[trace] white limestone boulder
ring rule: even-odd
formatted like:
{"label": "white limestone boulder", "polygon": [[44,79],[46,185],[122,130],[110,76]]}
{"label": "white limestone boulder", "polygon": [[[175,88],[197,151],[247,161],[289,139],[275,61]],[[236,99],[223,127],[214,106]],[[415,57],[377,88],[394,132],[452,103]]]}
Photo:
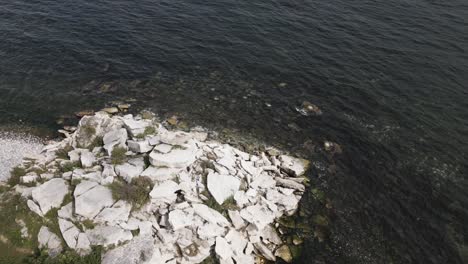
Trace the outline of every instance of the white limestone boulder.
{"label": "white limestone boulder", "polygon": [[[113,206],[114,202],[111,191],[106,187],[99,185],[95,185],[97,186],[91,188],[79,195],[74,194],[75,198],[75,213],[81,216],[85,217],[89,219],[93,219],[103,208]],[[76,188],[80,187],[83,183],[80,183]]]}
{"label": "white limestone boulder", "polygon": [[216,173],[209,173],[207,177],[207,186],[209,191],[216,201],[221,205],[228,198],[233,196],[239,190],[240,184],[240,180],[235,177],[227,175],[223,175]]}
{"label": "white limestone boulder", "polygon": [[78,254],[82,256],[87,255],[92,251],[90,242],[86,234],[84,233],[79,233],[77,239],[75,250]]}
{"label": "white limestone boulder", "polygon": [[38,236],[37,235],[38,239],[39,248],[42,249],[42,248],[47,249],[48,254],[52,257],[54,257],[58,255],[62,250],[62,246],[60,238],[57,235],[50,231],[48,227],[44,226],[42,226],[39,231]]}
{"label": "white limestone boulder", "polygon": [[152,199],[168,203],[172,203],[177,199],[177,195],[176,193],[179,189],[179,187],[177,183],[173,181],[169,180],[167,181],[160,183],[162,184],[155,185],[149,195]]}
{"label": "white limestone boulder", "polygon": [[148,127],[152,126],[152,122],[149,120],[144,119],[138,120],[136,120],[129,116],[127,118],[127,116],[122,119],[124,123],[124,125],[127,130],[132,137],[136,137],[145,133],[145,129]]}
{"label": "white limestone boulder", "polygon": [[128,243],[122,246],[112,249],[108,251],[103,255],[101,263],[104,264],[129,263],[146,263],[150,264],[165,263],[163,262],[145,262],[152,258],[154,253],[155,248],[154,243],[154,239],[150,236],[138,236],[133,239]]}
{"label": "white limestone boulder", "polygon": [[133,237],[131,232],[115,226],[102,226],[102,225],[94,228],[85,232],[89,240],[91,245],[99,245],[106,246],[115,245],[132,239]]}
{"label": "white limestone boulder", "polygon": [[257,204],[255,205],[249,206],[241,210],[240,213],[241,217],[247,221],[248,222],[255,225],[259,230],[261,230],[274,221],[275,217],[275,213],[268,209],[266,206]]}
{"label": "white limestone boulder", "polygon": [[65,219],[74,220],[73,211],[73,203],[71,202],[66,205],[62,207],[61,208],[58,212],[57,211],[58,217]]}
{"label": "white limestone boulder", "polygon": [[92,167],[95,162],[96,162],[96,158],[92,152],[88,150],[85,150],[81,152],[80,160],[82,165],[82,167],[87,168]]}
{"label": "white limestone boulder", "polygon": [[178,209],[170,212],[168,217],[168,221],[172,227],[173,230],[177,230],[188,226],[192,226],[194,217],[193,214],[193,210],[178,210]]}
{"label": "white limestone boulder", "polygon": [[130,183],[133,178],[140,176],[140,174],[144,171],[145,167],[145,163],[143,158],[135,158],[130,160],[123,164],[115,166],[115,171],[117,175],[121,177],[126,181]]}
{"label": "white limestone boulder", "polygon": [[112,130],[106,133],[103,138],[104,148],[107,152],[109,156],[112,154],[112,150],[116,147],[122,147],[126,148],[125,144],[127,140],[128,136],[127,130],[124,128],[119,128],[121,129]]}
{"label": "white limestone boulder", "polygon": [[216,237],[215,251],[217,255],[222,259],[220,260],[226,260],[224,261],[231,260],[232,262],[231,256],[232,258],[233,253],[231,248],[225,238],[221,237]]}
{"label": "white limestone boulder", "polygon": [[285,155],[281,155],[279,158],[281,162],[281,168],[289,173],[293,176],[299,176],[303,175],[308,168],[310,164],[308,160],[297,158],[290,156]]}
{"label": "white limestone boulder", "polygon": [[72,249],[75,249],[77,244],[77,240],[80,233],[80,230],[71,222],[70,221],[59,218],[58,223],[59,221],[59,227],[63,237],[68,247]]}
{"label": "white limestone boulder", "polygon": [[27,203],[28,208],[33,212],[37,214],[42,217],[43,217],[44,214],[42,212],[39,206],[40,205],[37,205],[34,201],[30,200],[28,200]]}
{"label": "white limestone boulder", "polygon": [[162,143],[163,144],[159,144],[154,147],[154,150],[161,153],[165,154],[170,152],[172,150],[173,146],[168,144]]}
{"label": "white limestone boulder", "polygon": [[232,223],[237,230],[244,228],[246,225],[245,221],[244,221],[240,215],[239,211],[233,210],[228,210],[228,215]]}
{"label": "white limestone boulder", "polygon": [[162,182],[173,179],[180,173],[182,169],[178,168],[174,168],[158,167],[150,166],[144,170],[141,174],[140,176],[149,178],[154,182]]}
{"label": "white limestone boulder", "polygon": [[34,201],[38,204],[40,208],[42,213],[45,214],[51,209],[60,207],[66,194],[68,194],[68,185],[66,181],[60,178],[56,178],[48,181],[32,190],[32,197]]}
{"label": "white limestone boulder", "polygon": [[196,160],[198,152],[198,148],[193,144],[189,144],[179,147],[172,148],[170,152],[166,153],[161,153],[154,150],[150,153],[149,158],[150,162],[153,166],[160,167],[178,168],[182,168],[186,167],[190,165]]}
{"label": "white limestone boulder", "polygon": [[154,147],[150,145],[148,140],[143,140],[139,141],[133,140],[128,140],[127,142],[128,148],[132,151],[136,153],[145,153],[150,152],[153,148]]}
{"label": "white limestone boulder", "polygon": [[116,130],[122,127],[123,123],[117,118],[110,118],[108,114],[103,112],[99,112],[92,116],[85,116],[81,119],[77,128],[73,135],[73,146],[86,147],[90,146],[97,138],[103,136],[110,131]]}
{"label": "white limestone boulder", "polygon": [[121,200],[117,202],[113,205],[114,206],[108,208],[104,208],[94,219],[95,222],[106,223],[113,225],[124,222],[127,222],[129,217],[132,206],[128,202]]}
{"label": "white limestone boulder", "polygon": [[160,134],[160,141],[163,143],[171,145],[180,145],[178,146],[184,145],[189,142],[192,138],[192,135],[188,133],[181,131],[165,131]]}
{"label": "white limestone boulder", "polygon": [[193,204],[192,206],[196,215],[200,216],[202,218],[206,221],[219,225],[223,227],[228,226],[230,225],[229,221],[221,214],[217,211],[203,204]]}

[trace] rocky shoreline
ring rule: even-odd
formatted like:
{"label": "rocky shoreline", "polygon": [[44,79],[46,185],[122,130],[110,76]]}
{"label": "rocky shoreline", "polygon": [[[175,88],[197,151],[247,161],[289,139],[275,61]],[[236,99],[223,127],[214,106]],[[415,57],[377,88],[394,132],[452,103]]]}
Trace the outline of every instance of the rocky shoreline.
{"label": "rocky shoreline", "polygon": [[62,141],[48,143],[39,154],[26,157],[21,165],[13,170],[9,183],[36,216],[52,224],[39,226],[37,234],[31,234],[32,230],[25,223],[22,233],[26,239],[37,239],[37,246],[53,258],[67,248],[82,256],[90,254],[94,246],[102,247],[102,263],[211,263],[216,260],[220,263],[254,263],[281,260],[292,263],[292,255],[288,245],[281,236],[278,220],[296,213],[301,198],[306,188],[306,179],[303,175],[309,166],[309,161],[282,154],[278,149],[270,148],[261,153],[250,154],[226,144],[210,139],[208,132],[201,128],[196,128],[187,132],[167,129],[166,124],[157,122],[152,113],[146,112],[136,115],[122,115],[117,111],[102,111],[91,115],[85,115],[73,131],[60,131],[66,136]]}

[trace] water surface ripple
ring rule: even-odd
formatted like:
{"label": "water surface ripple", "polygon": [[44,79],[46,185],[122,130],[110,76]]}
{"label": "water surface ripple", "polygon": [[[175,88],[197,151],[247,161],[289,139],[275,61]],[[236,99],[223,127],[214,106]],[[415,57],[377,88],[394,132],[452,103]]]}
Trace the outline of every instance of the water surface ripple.
{"label": "water surface ripple", "polygon": [[[22,122],[53,127],[55,119],[80,109],[101,107],[107,101],[134,98],[140,105],[153,108],[162,115],[179,114],[190,120],[218,129],[229,128],[287,148],[317,161],[311,173],[315,184],[324,190],[331,201],[331,224],[327,241],[322,243],[312,236],[306,242],[300,263],[468,263],[468,213],[467,176],[468,130],[468,2],[464,0],[366,0],[358,1],[332,0],[208,1],[194,0],[178,1],[156,0],[62,0],[5,0],[0,2],[0,123],[4,124]],[[325,114],[319,117],[303,117],[293,109],[306,99],[320,106]],[[333,157],[323,152],[322,140],[331,140],[342,145],[343,153]],[[317,208],[307,197],[301,205],[313,211]]]}

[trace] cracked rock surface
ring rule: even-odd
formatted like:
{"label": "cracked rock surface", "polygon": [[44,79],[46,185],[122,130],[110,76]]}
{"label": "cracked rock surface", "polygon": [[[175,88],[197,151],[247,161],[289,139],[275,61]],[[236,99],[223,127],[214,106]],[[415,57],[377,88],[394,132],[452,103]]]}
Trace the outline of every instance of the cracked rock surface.
{"label": "cracked rock surface", "polygon": [[[76,130],[61,141],[49,143],[34,159],[35,166],[40,166],[47,171],[33,179],[25,178],[28,184],[36,184],[29,190],[19,185],[15,189],[24,193],[29,208],[42,217],[55,207],[61,234],[54,234],[44,226],[38,236],[40,247],[48,249],[51,254],[59,254],[63,247],[68,247],[83,255],[91,253],[91,246],[99,245],[104,247],[102,263],[199,263],[214,255],[222,263],[254,263],[257,256],[273,261],[279,256],[287,256],[287,261],[291,261],[289,252],[275,226],[275,221],[282,216],[295,214],[305,189],[303,173],[307,170],[308,161],[278,153],[274,155],[265,153],[249,154],[226,144],[207,139],[207,132],[200,129],[192,132],[171,131],[153,119],[145,119],[139,115],[114,116],[99,111],[96,115],[83,117]],[[148,189],[138,189],[138,182],[144,179],[151,184]],[[66,245],[61,245],[58,235],[64,239]],[[67,149],[67,160],[60,154]],[[140,200],[130,200],[137,195]],[[30,160],[22,165],[29,166]]]}

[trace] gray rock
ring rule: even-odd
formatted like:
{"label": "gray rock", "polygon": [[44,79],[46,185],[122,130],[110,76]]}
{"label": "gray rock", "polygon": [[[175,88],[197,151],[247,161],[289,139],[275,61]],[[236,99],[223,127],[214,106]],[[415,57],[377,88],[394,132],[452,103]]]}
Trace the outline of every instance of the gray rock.
{"label": "gray rock", "polygon": [[21,176],[20,178],[20,182],[23,183],[31,183],[35,182],[40,178],[35,174],[27,174],[29,175]]}
{"label": "gray rock", "polygon": [[85,116],[80,120],[79,125],[73,136],[74,140],[74,146],[88,147],[92,144],[97,137],[101,137],[110,131],[118,129],[122,127],[122,123],[119,119],[115,118],[110,118],[107,113],[98,112],[93,116]]}
{"label": "gray rock", "polygon": [[196,214],[205,220],[211,223],[217,224],[224,227],[225,226],[229,226],[230,224],[228,220],[221,214],[215,210],[210,208],[207,206],[203,204],[192,204],[195,214]]}
{"label": "gray rock", "polygon": [[128,221],[128,220],[132,206],[128,202],[120,200],[120,201],[116,202],[113,206],[108,208],[104,208],[94,219],[94,221],[104,223],[108,223],[112,225],[116,225],[118,223],[124,222]]}
{"label": "gray rock", "polygon": [[211,194],[219,204],[223,204],[226,199],[232,196],[239,190],[240,184],[240,180],[235,177],[227,175],[223,175],[215,173],[209,173],[207,177],[207,187]]}
{"label": "gray rock", "polygon": [[154,182],[163,182],[165,181],[174,179],[179,172],[183,169],[178,168],[174,168],[158,167],[150,166],[142,172],[140,176],[148,177]]}
{"label": "gray rock", "polygon": [[105,246],[116,245],[122,242],[130,240],[133,238],[132,234],[130,231],[122,229],[118,227],[112,226],[98,226],[93,229],[89,230],[85,232],[89,240],[91,245],[101,245]]}
{"label": "gray rock", "polygon": [[143,120],[145,119],[140,120],[136,120],[132,118],[123,118],[123,121],[127,130],[132,137],[135,137],[145,133],[146,126],[147,127],[148,127],[152,125],[150,120]]}
{"label": "gray rock", "polygon": [[42,226],[39,231],[38,235],[38,239],[39,247],[40,249],[44,248],[47,249],[48,253],[51,257],[55,257],[56,256],[62,251],[62,247],[60,238],[55,234],[50,231],[48,227],[44,226]]}
{"label": "gray rock", "polygon": [[136,153],[145,153],[150,152],[153,148],[154,147],[150,145],[148,140],[138,141],[132,140],[128,140],[127,143],[130,150]]}
{"label": "gray rock", "polygon": [[66,243],[69,248],[74,249],[76,248],[77,241],[80,231],[72,222],[62,219],[59,218],[59,227],[63,237]]}
{"label": "gray rock", "polygon": [[97,182],[84,180],[85,181],[81,181],[75,188],[74,192],[74,196],[77,197],[81,195],[91,189],[99,185]]}
{"label": "gray rock", "polygon": [[127,148],[126,147],[125,143],[126,143],[128,137],[127,130],[123,128],[119,128],[121,129],[112,130],[106,133],[103,138],[104,148],[107,151],[108,155],[111,155],[113,148],[118,146]]}
{"label": "gray rock", "polygon": [[224,238],[220,237],[216,237],[215,251],[218,256],[223,260],[230,260],[233,254],[232,250],[230,247],[230,246]]}
{"label": "gray rock", "polygon": [[158,167],[181,168],[187,167],[192,164],[195,160],[197,156],[197,148],[193,145],[189,145],[182,148],[174,148],[168,153],[162,153],[153,150],[150,154],[149,158],[152,165]]}
{"label": "gray rock", "polygon": [[261,230],[274,221],[275,217],[274,213],[264,206],[257,204],[255,205],[249,206],[241,210],[240,213],[241,217],[247,221],[248,222],[253,224],[260,230]]}
{"label": "gray rock", "polygon": [[185,227],[190,226],[193,224],[193,212],[190,212],[186,210],[174,210],[169,213],[168,223],[169,222],[173,229],[173,230],[177,230]]}
{"label": "gray rock", "polygon": [[179,188],[178,184],[173,181],[169,180],[157,185],[155,185],[153,189],[149,194],[151,198],[157,200],[162,201],[167,203],[171,203],[175,201],[177,197],[176,191],[180,189]]}
{"label": "gray rock", "polygon": [[157,145],[154,148],[155,151],[165,154],[170,152],[171,151],[173,146],[168,144],[163,144],[165,143]]}
{"label": "gray rock", "polygon": [[245,221],[244,221],[240,215],[239,211],[231,210],[229,210],[228,213],[230,219],[232,223],[237,230],[244,228],[246,225]]}
{"label": "gray rock", "polygon": [[281,161],[281,168],[288,172],[294,176],[299,176],[303,175],[308,168],[310,164],[309,160],[301,159],[285,155],[281,155],[279,158]]}
{"label": "gray rock", "polygon": [[93,153],[88,150],[86,150],[81,152],[81,158],[80,158],[82,166],[85,168],[92,167],[96,159]]}
{"label": "gray rock", "polygon": [[[95,217],[103,208],[113,206],[114,202],[111,191],[107,188],[98,184],[96,187],[92,188],[78,196],[75,194],[75,213],[84,217],[91,219]],[[81,183],[76,187],[77,187],[83,183]]]}
{"label": "gray rock", "polygon": [[280,247],[275,251],[275,256],[279,257],[284,260],[284,261],[288,263],[292,263],[293,259],[290,249],[287,245],[284,245]]}
{"label": "gray rock", "polygon": [[168,132],[161,133],[160,136],[160,141],[163,143],[171,145],[183,145],[185,144],[192,139],[192,135],[188,133],[182,131],[178,131],[172,132],[174,131],[166,131]]}
{"label": "gray rock", "polygon": [[278,178],[278,177],[274,180],[276,180],[278,185],[284,187],[294,189],[303,192],[305,191],[305,187],[304,185],[297,182],[296,181],[284,178]]}
{"label": "gray rock", "polygon": [[117,176],[115,172],[114,166],[109,164],[103,164],[103,168],[102,175],[103,178],[111,177],[115,177]]}
{"label": "gray rock", "polygon": [[150,236],[138,236],[133,239],[128,243],[124,245],[108,251],[103,255],[101,264],[132,263],[146,263],[151,264],[164,263],[166,262],[145,262],[146,260],[150,260],[154,253],[155,248],[153,240],[155,240]]}
{"label": "gray rock", "polygon": [[143,158],[137,158],[129,160],[127,163],[120,165],[115,166],[115,170],[116,174],[123,178],[125,181],[130,182],[134,178],[140,176],[140,174],[144,171],[145,167],[145,163]]}
{"label": "gray rock", "polygon": [[73,149],[72,151],[68,152],[68,155],[70,159],[70,161],[75,162],[79,161],[80,159],[80,154],[83,149],[76,148],[78,149]]}
{"label": "gray rock", "polygon": [[58,213],[58,217],[65,219],[69,219],[72,220],[74,219],[73,214],[73,203],[71,202],[66,205],[62,207],[61,208],[57,213]]}
{"label": "gray rock", "polygon": [[33,212],[37,214],[42,217],[43,217],[43,214],[40,208],[34,201],[30,200],[28,200],[27,203],[28,208]]}
{"label": "gray rock", "polygon": [[84,233],[79,233],[76,245],[75,250],[80,256],[87,255],[92,251],[90,242],[86,234]]}
{"label": "gray rock", "polygon": [[261,242],[257,242],[259,243],[254,243],[254,247],[258,250],[260,254],[266,258],[268,260],[272,261],[276,261],[276,258],[272,251],[264,244]]}
{"label": "gray rock", "polygon": [[66,194],[68,193],[68,186],[64,180],[60,178],[52,179],[37,187],[32,191],[32,197],[38,204],[41,209],[42,213],[45,214],[51,209],[60,207]]}

